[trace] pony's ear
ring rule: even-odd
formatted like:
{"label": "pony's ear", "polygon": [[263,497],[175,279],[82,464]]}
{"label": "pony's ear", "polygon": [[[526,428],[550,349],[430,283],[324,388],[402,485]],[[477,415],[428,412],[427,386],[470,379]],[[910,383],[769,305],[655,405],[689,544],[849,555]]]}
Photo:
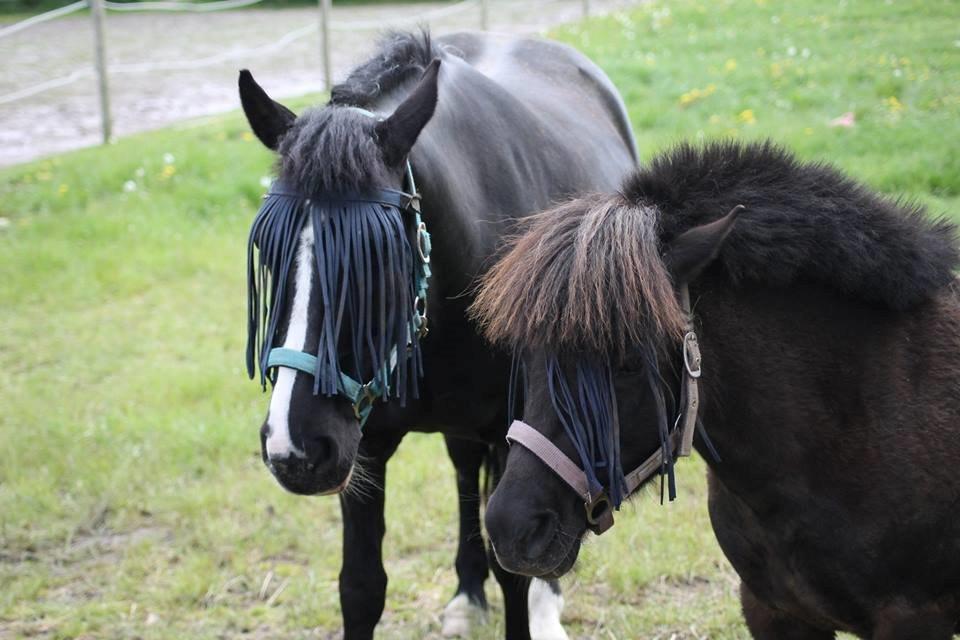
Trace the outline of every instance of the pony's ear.
{"label": "pony's ear", "polygon": [[272,100],[256,82],[250,72],[245,69],[240,71],[239,80],[239,90],[242,106],[249,123],[254,133],[264,145],[272,150],[276,151],[282,138],[292,125],[296,117],[294,113],[284,106]]}
{"label": "pony's ear", "polygon": [[379,142],[384,158],[388,166],[398,166],[405,160],[421,132],[433,115],[437,103],[438,93],[438,77],[441,59],[435,58],[425,70],[418,84],[409,95],[395,110],[393,114],[378,124],[376,130]]}
{"label": "pony's ear", "polygon": [[687,230],[672,241],[665,252],[663,260],[675,283],[688,283],[695,279],[717,256],[723,244],[733,227],[740,212],[746,208],[742,205],[737,205],[725,216],[715,221]]}

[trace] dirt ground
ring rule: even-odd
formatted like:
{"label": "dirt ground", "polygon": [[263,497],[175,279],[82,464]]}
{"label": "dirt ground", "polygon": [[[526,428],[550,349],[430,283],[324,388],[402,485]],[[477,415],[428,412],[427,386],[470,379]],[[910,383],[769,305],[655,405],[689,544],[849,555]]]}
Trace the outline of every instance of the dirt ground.
{"label": "dirt ground", "polygon": [[[269,93],[280,98],[323,90],[319,31],[308,28],[318,23],[318,12],[315,8],[273,9],[254,8],[210,13],[107,13],[106,43],[114,137],[154,128],[188,118],[237,108],[236,75],[239,68],[250,68]],[[80,13],[31,27],[0,40],[0,60],[4,60],[0,81],[0,98],[50,80],[80,74],[75,82],[0,106],[0,167],[71,149],[97,144],[100,139],[100,119],[93,65],[92,27],[89,16]],[[336,7],[332,11],[331,55],[335,81],[369,53],[380,29],[428,24],[435,33],[480,27],[479,3],[467,4],[455,11],[450,4],[418,3]],[[489,29],[515,33],[536,33],[557,24],[582,17],[581,0],[546,0],[527,2],[496,0],[489,2]],[[628,0],[592,0],[591,13],[607,12],[635,3]]]}

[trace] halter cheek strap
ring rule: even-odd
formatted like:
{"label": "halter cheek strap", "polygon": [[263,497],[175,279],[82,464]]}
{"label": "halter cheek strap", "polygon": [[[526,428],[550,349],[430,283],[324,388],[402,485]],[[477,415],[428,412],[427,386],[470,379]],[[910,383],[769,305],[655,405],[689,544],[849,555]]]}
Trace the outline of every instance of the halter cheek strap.
{"label": "halter cheek strap", "polygon": [[[585,472],[549,439],[531,426],[518,420],[511,424],[506,437],[508,443],[518,443],[535,455],[578,495],[583,498],[589,529],[599,536],[614,525],[612,505],[602,487],[591,487]],[[683,351],[684,371],[681,384],[681,392],[685,405],[677,420],[677,425],[669,435],[671,456],[678,457],[689,456],[692,450],[692,443],[699,410],[699,379],[702,374],[702,365],[698,339],[693,326],[688,288],[684,285],[680,291],[681,305],[687,316],[686,332],[683,339]],[[626,495],[631,494],[660,469],[664,462],[662,451],[659,447],[656,452],[648,457],[643,463],[625,475]]]}

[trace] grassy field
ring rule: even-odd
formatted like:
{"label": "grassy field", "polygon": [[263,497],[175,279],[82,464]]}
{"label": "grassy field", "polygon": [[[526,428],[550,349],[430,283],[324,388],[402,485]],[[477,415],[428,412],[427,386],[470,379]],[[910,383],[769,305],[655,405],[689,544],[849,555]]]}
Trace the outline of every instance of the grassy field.
{"label": "grassy field", "polygon": [[[108,148],[87,150],[0,172],[0,422],[0,638],[201,638],[336,637],[338,631],[339,509],[333,498],[305,499],[284,494],[259,462],[257,431],[267,400],[243,374],[245,240],[271,161],[235,114],[123,140]],[[886,1],[724,2],[669,0],[560,30],[555,36],[582,49],[607,70],[627,99],[644,159],[679,138],[775,137],[809,158],[829,159],[882,191],[922,199],[938,214],[960,211],[960,4],[941,0]],[[747,638],[735,600],[736,580],[713,541],[705,509],[704,466],[697,460],[680,465],[681,498],[662,508],[650,493],[628,505],[612,533],[588,543],[576,574],[564,580],[568,604],[564,619],[573,636],[585,638]],[[453,476],[439,437],[409,436],[389,470],[386,558],[391,579],[381,638],[436,637],[440,611],[454,589],[455,503]],[[502,624],[496,597],[483,637],[497,638]],[[849,112],[852,128],[828,124]]]}

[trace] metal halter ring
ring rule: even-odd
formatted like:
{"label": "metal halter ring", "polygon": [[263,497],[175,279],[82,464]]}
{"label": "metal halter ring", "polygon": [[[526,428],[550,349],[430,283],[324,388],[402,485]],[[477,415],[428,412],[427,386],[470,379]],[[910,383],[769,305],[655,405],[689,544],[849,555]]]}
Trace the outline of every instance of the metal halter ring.
{"label": "metal halter ring", "polygon": [[379,395],[372,390],[372,383],[369,383],[361,386],[357,399],[353,404],[353,406],[355,417],[359,420],[363,418],[364,410],[372,406]]}
{"label": "metal halter ring", "polygon": [[428,332],[428,302],[426,297],[421,298],[418,295],[415,299],[413,307],[415,317],[419,319],[419,326],[416,327],[421,337],[424,337]]}
{"label": "metal halter ring", "polygon": [[418,225],[416,232],[416,240],[417,250],[422,263],[426,264],[430,264],[430,256],[429,235],[426,229],[425,223],[421,221]]}
{"label": "metal halter ring", "polygon": [[589,500],[585,501],[584,505],[586,512],[586,518],[589,524],[595,526],[603,524],[605,518],[612,510],[612,506],[605,492],[601,492],[598,496]]}

